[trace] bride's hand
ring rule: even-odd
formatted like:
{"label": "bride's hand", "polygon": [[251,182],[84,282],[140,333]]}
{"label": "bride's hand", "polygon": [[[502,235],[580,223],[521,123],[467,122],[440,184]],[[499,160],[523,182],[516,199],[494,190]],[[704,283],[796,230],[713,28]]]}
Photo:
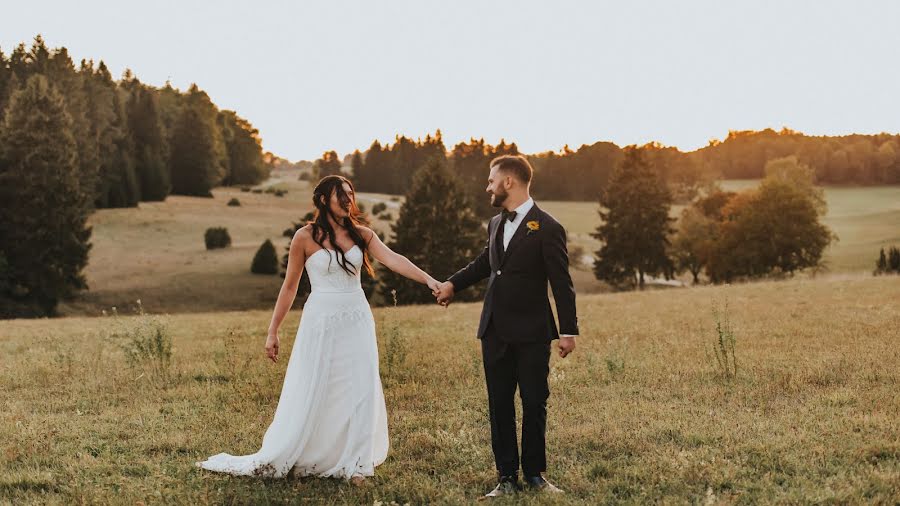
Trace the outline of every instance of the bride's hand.
{"label": "bride's hand", "polygon": [[271,333],[267,338],[265,346],[267,356],[274,362],[277,362],[278,351],[279,349],[280,340],[278,336]]}
{"label": "bride's hand", "polygon": [[437,296],[440,292],[441,283],[436,280],[432,278],[431,278],[427,281],[427,285],[431,290],[433,295]]}

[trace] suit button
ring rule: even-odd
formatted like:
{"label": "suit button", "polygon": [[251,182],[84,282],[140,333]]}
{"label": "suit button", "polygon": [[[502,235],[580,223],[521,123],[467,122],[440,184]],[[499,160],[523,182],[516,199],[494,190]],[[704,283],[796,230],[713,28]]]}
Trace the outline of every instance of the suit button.
{"label": "suit button", "polygon": [[501,276],[501,270],[497,270],[496,274],[499,276],[500,274]]}

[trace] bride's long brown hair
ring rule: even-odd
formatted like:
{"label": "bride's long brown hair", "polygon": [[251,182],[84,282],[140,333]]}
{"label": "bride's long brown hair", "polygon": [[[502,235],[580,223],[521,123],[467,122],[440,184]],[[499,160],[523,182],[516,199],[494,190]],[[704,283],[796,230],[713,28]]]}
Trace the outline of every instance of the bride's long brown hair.
{"label": "bride's long brown hair", "polygon": [[[368,221],[355,202],[355,190],[351,181],[341,175],[330,175],[321,179],[314,189],[312,201],[315,207],[314,217],[311,223],[313,240],[321,247],[325,249],[324,241],[326,237],[337,254],[339,266],[350,275],[357,275],[356,268],[346,260],[345,253],[337,243],[335,232],[329,221],[328,216],[348,230],[350,237],[363,253],[363,266],[369,275],[374,276],[374,271],[367,253],[367,244],[358,227],[364,225],[368,225]],[[330,201],[332,193],[336,193],[340,203],[349,209],[348,217],[340,219],[331,212]],[[347,194],[343,187],[344,182],[348,184],[354,193],[353,197]]]}

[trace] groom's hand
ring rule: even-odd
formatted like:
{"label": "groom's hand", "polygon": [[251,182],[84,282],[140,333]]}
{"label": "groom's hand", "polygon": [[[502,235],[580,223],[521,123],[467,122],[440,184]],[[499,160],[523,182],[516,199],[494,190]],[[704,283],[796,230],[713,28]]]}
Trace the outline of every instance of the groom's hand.
{"label": "groom's hand", "polygon": [[558,345],[559,349],[559,354],[561,358],[564,358],[575,349],[576,343],[575,336],[560,336]]}
{"label": "groom's hand", "polygon": [[436,296],[438,304],[439,304],[445,307],[449,306],[450,302],[451,302],[455,292],[454,289],[454,285],[450,281],[446,281],[440,285],[440,290]]}

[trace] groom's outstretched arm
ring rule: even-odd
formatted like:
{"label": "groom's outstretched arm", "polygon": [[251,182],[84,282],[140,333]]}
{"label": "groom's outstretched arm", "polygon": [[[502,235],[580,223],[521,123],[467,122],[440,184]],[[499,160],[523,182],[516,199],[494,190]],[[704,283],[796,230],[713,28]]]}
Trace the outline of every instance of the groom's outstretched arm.
{"label": "groom's outstretched arm", "polygon": [[559,334],[574,336],[579,334],[577,319],[574,287],[569,270],[569,264],[566,240],[566,232],[562,225],[554,220],[548,220],[548,229],[542,244],[542,252],[548,277],[556,305],[559,322]]}
{"label": "groom's outstretched arm", "polygon": [[458,292],[488,277],[490,273],[489,247],[487,245],[482,252],[472,261],[468,265],[457,272],[448,279],[453,285],[453,291]]}

